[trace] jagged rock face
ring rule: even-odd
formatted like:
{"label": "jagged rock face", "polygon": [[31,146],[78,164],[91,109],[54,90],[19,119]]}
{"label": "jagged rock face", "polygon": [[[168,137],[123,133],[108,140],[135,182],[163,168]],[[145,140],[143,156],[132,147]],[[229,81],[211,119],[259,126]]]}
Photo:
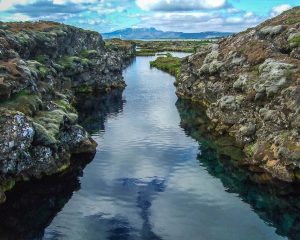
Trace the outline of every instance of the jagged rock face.
{"label": "jagged rock face", "polygon": [[182,74],[177,81],[177,92],[178,96],[192,99],[199,102],[207,108],[206,112],[211,121],[212,128],[220,134],[227,133],[234,136],[239,144],[245,149],[246,157],[239,164],[248,166],[250,170],[258,172],[266,172],[271,177],[286,181],[299,181],[300,159],[300,126],[299,122],[300,98],[300,60],[299,56],[300,50],[300,7],[291,10],[254,28],[227,38],[214,45],[208,50],[203,50],[183,60]]}
{"label": "jagged rock face", "polygon": [[55,58],[61,55],[74,55],[85,49],[92,49],[98,52],[104,52],[104,43],[101,36],[97,33],[92,31],[84,31],[78,28],[50,22],[40,22],[36,23],[3,23],[0,33],[1,39],[1,57],[5,59],[16,56],[12,52],[13,50],[18,53],[22,59],[32,59],[36,56],[44,54],[48,55],[51,58]]}
{"label": "jagged rock face", "polygon": [[48,85],[59,85],[63,88],[78,88],[84,84],[85,88],[76,90],[85,90],[96,87],[103,88],[111,86],[125,86],[121,73],[124,60],[133,54],[133,46],[127,47],[126,51],[120,49],[112,51],[107,50],[100,34],[60,24],[49,22],[40,22],[36,23],[18,23],[2,24],[0,32],[0,98],[7,99],[12,94],[16,93],[26,88],[31,88],[35,90],[41,82]]}
{"label": "jagged rock face", "polygon": [[40,177],[60,172],[68,168],[70,164],[70,158],[72,154],[89,153],[94,153],[96,149],[96,143],[82,127],[77,124],[78,117],[77,112],[72,106],[77,92],[91,94],[95,91],[108,91],[114,88],[124,88],[125,84],[121,72],[134,52],[134,45],[126,44],[112,48],[107,48],[99,33],[88,31],[65,25],[52,22],[38,22],[36,23],[0,23],[0,133],[0,202],[5,200],[4,192],[12,188],[15,182],[33,177]]}
{"label": "jagged rock face", "polygon": [[1,113],[1,126],[0,124],[1,132],[0,148],[1,154],[0,159],[1,165],[0,170],[5,174],[15,174],[23,171],[25,161],[28,162],[32,159],[28,151],[32,143],[34,134],[34,129],[31,121],[24,116],[24,114],[17,112],[5,111],[5,109],[0,109]]}

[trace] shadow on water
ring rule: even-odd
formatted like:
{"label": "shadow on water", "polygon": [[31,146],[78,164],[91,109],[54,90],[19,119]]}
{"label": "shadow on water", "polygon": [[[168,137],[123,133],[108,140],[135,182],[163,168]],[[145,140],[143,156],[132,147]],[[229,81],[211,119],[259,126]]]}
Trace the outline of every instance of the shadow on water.
{"label": "shadow on water", "polygon": [[[83,174],[83,170],[88,163],[93,160],[94,155],[81,154],[72,157],[72,165],[67,172],[28,182],[19,182],[12,191],[6,193],[7,199],[5,203],[0,206],[0,240],[29,240],[42,239],[44,235],[44,230],[51,222],[56,215],[72,197],[73,193],[81,188],[80,179]],[[79,114],[79,122],[87,128],[90,133],[94,133],[99,131],[104,130],[104,124],[108,116],[115,115],[121,112],[123,108],[122,91],[118,90],[113,90],[111,94],[106,94],[86,96],[79,95],[77,101],[77,107]]]}
{"label": "shadow on water", "polygon": [[123,107],[125,102],[122,98],[122,94],[123,90],[115,89],[108,94],[93,94],[89,95],[85,94],[78,94],[76,97],[76,106],[75,106],[79,113],[79,122],[91,135],[105,129],[104,128],[105,123],[107,116],[112,116],[110,117],[116,116],[123,111]]}
{"label": "shadow on water", "polygon": [[6,202],[0,206],[0,240],[27,240],[41,239],[44,234],[44,230],[51,222],[55,215],[59,212],[72,196],[74,191],[78,191],[80,188],[80,184],[79,177],[82,176],[82,170],[94,157],[94,155],[81,154],[72,157],[72,162],[76,163],[71,166],[70,170],[64,173],[51,176],[38,180],[33,180],[29,182],[22,182],[17,184],[13,191],[8,192]]}
{"label": "shadow on water", "polygon": [[204,166],[211,175],[218,178],[226,188],[228,192],[235,193],[245,202],[251,205],[256,214],[268,224],[275,227],[277,234],[288,237],[291,239],[300,239],[300,193],[299,186],[275,185],[270,187],[262,184],[255,183],[250,179],[251,175],[246,171],[236,167],[231,163],[238,159],[240,152],[234,145],[228,145],[228,138],[227,145],[223,145],[220,137],[217,142],[215,137],[207,131],[207,119],[204,111],[188,100],[178,100],[176,106],[181,118],[181,126],[187,134],[200,143],[198,158],[201,165]]}

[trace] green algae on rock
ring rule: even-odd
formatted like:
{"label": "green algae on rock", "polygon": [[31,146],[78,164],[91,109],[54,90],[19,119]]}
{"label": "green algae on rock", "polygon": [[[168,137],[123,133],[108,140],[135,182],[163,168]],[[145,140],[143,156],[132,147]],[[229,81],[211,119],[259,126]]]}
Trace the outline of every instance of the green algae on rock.
{"label": "green algae on rock", "polygon": [[246,156],[240,162],[254,172],[264,172],[269,175],[268,179],[273,178],[288,182],[299,181],[298,173],[300,168],[300,130],[299,126],[300,92],[300,51],[298,38],[300,29],[300,8],[296,7],[251,29],[224,39],[211,46],[209,50],[202,49],[195,54],[186,58],[182,62],[181,74],[177,80],[177,96],[185,98],[189,98],[201,104],[205,105],[208,118],[212,121],[215,132],[222,134],[227,133],[234,137],[244,150]]}
{"label": "green algae on rock", "polygon": [[42,22],[10,23],[0,23],[0,114],[0,149],[1,153],[0,160],[0,202],[6,201],[4,192],[12,188],[15,184],[6,184],[27,179],[38,178],[66,170],[71,164],[70,160],[72,154],[95,153],[96,149],[96,143],[82,127],[78,125],[78,114],[73,105],[76,92],[91,93],[87,90],[99,91],[103,88],[106,92],[113,88],[122,88],[126,86],[122,76],[122,71],[127,64],[134,51],[134,44],[127,44],[127,51],[120,47],[121,42],[112,49],[107,49],[99,33],[53,22]]}

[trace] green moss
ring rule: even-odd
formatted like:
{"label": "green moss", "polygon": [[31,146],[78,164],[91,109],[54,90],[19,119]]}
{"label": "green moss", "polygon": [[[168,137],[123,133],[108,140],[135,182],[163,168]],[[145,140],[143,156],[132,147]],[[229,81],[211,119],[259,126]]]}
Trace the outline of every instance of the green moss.
{"label": "green moss", "polygon": [[[56,109],[52,111],[42,111],[37,114],[34,119],[34,122],[38,124],[39,129],[41,133],[43,132],[48,135],[47,140],[48,138],[49,142],[53,142],[52,140],[57,139],[58,133],[59,135],[61,125],[64,121],[65,118],[68,118],[72,125],[76,123],[78,119],[78,115],[77,114],[72,112],[68,112],[66,108],[59,108],[61,109]],[[39,125],[43,127],[44,129],[40,128]]]}
{"label": "green moss", "polygon": [[37,116],[34,119],[35,122],[42,126],[46,129],[46,131],[50,137],[56,139],[60,131],[59,132],[60,128],[62,122],[63,124],[63,118],[65,114],[63,111],[59,110],[56,110],[52,111],[45,111],[39,112]]}
{"label": "green moss", "polygon": [[295,178],[299,183],[300,179],[300,169],[298,168],[297,167],[294,171],[294,176]]}
{"label": "green moss", "polygon": [[59,172],[63,172],[69,168],[70,167],[70,163],[69,162],[67,163],[62,165],[56,170]]}
{"label": "green moss", "polygon": [[9,191],[10,190],[14,187],[16,182],[15,181],[10,179],[11,180],[5,180],[5,181],[1,183],[0,190],[3,192]]}
{"label": "green moss", "polygon": [[247,156],[252,157],[254,153],[255,147],[256,149],[256,144],[252,143],[252,144],[247,145],[244,150],[244,152],[245,152]]}
{"label": "green moss", "polygon": [[300,21],[298,19],[290,18],[288,19],[284,22],[284,23],[288,25],[292,25],[297,23]]}
{"label": "green moss", "polygon": [[150,62],[150,66],[159,69],[168,73],[176,77],[177,77],[180,75],[181,67],[181,59],[177,57],[173,57],[171,54],[167,54],[167,56],[163,57],[159,57],[154,61]]}
{"label": "green moss", "polygon": [[49,37],[49,33],[41,31],[31,31],[32,34],[37,40],[42,42],[51,41],[51,39]]}
{"label": "green moss", "polygon": [[64,118],[67,117],[71,123],[75,123],[78,119],[78,115],[74,113],[67,113],[60,109],[55,109],[57,110],[49,111],[42,111],[38,113],[34,120],[36,123],[44,127],[50,137],[52,137],[56,139],[60,131],[60,127],[63,122],[64,122]]}
{"label": "green moss", "polygon": [[92,93],[94,90],[93,86],[88,85],[84,84],[82,85],[80,85],[77,89],[76,87],[75,92],[80,93]]}
{"label": "green moss", "polygon": [[48,75],[48,68],[43,65],[39,65],[41,66],[38,66],[38,69],[43,79],[44,78]]}
{"label": "green moss", "polygon": [[48,59],[49,57],[46,55],[39,55],[37,56],[33,59],[42,64],[46,64],[45,63]]}
{"label": "green moss", "polygon": [[90,64],[90,60],[86,58],[82,58],[77,56],[65,56],[57,60],[57,63],[63,67],[65,69],[72,69],[79,63],[84,66],[88,66]]}
{"label": "green moss", "polygon": [[42,101],[38,95],[34,94],[27,90],[24,90],[12,96],[13,97],[8,100],[1,103],[0,102],[0,107],[4,107],[10,110],[20,111],[26,115],[31,116],[37,111],[38,111],[41,105],[42,105]]}
{"label": "green moss", "polygon": [[52,31],[52,32],[56,34],[56,36],[60,37],[64,36],[68,35],[67,34],[63,29],[59,28]]}
{"label": "green moss", "polygon": [[30,37],[25,33],[21,33],[16,36],[16,37],[19,43],[21,43],[23,45],[27,45],[29,43],[30,39]]}
{"label": "green moss", "polygon": [[80,52],[79,55],[80,57],[85,58],[89,58],[91,55],[99,53],[95,50],[84,50]]}
{"label": "green moss", "polygon": [[289,9],[287,13],[286,11],[287,18],[284,22],[284,24],[291,25],[296,24],[300,22],[300,7],[296,7],[294,8],[290,10]]}
{"label": "green moss", "polygon": [[[36,72],[40,74],[41,77],[45,79],[48,74],[49,74],[49,70],[47,66],[41,63],[44,60],[46,61],[46,55],[45,57],[41,57],[43,56],[41,55],[37,57],[38,59],[39,60],[32,61],[28,61],[28,65],[31,70]],[[39,62],[40,60],[41,62]]]}
{"label": "green moss", "polygon": [[56,138],[50,133],[52,132],[47,131],[41,124],[34,122],[33,123],[33,124],[35,131],[34,139],[34,143],[38,145],[49,146],[54,146],[57,142]]}
{"label": "green moss", "polygon": [[78,115],[75,113],[67,113],[66,115],[69,120],[72,124],[76,123],[78,119]]}
{"label": "green moss", "polygon": [[59,100],[55,100],[54,102],[56,106],[65,112],[76,113],[76,111],[74,107],[66,100],[65,99],[61,99]]}
{"label": "green moss", "polygon": [[300,34],[293,37],[293,38],[289,40],[289,44],[294,46],[298,46],[296,47],[300,46]]}

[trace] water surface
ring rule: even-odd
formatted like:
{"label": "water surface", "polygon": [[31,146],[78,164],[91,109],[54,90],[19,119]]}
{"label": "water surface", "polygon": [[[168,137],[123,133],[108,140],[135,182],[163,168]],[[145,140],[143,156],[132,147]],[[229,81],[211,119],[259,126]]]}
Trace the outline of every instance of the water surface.
{"label": "water surface", "polygon": [[177,99],[173,84],[174,78],[156,69],[150,69],[149,64],[151,57],[139,57],[124,71],[124,77],[128,86],[123,94],[123,103],[120,108],[110,115],[105,124],[105,131],[102,127],[93,136],[99,145],[95,159],[84,171],[84,175],[81,179],[81,189],[73,195],[71,199],[54,219],[51,224],[46,230],[44,239],[168,239],[172,240],[191,239],[199,240],[206,239],[240,239],[273,239],[283,239],[275,233],[275,229],[269,226],[254,213],[249,205],[245,203],[235,194],[228,193],[219,179],[210,175],[197,159],[199,148],[199,143],[187,136],[180,126],[180,117],[175,105]]}
{"label": "water surface", "polygon": [[[219,154],[200,133],[202,113],[196,110],[188,103],[178,100],[175,94],[174,77],[155,69],[150,69],[149,62],[156,57],[138,57],[124,72],[124,77],[128,86],[123,93],[117,91],[107,97],[85,97],[79,107],[82,122],[99,144],[95,158],[81,173],[67,180],[77,183],[67,187],[65,193],[57,193],[54,203],[61,202],[54,208],[48,203],[46,209],[52,213],[47,216],[48,221],[35,232],[29,235],[32,239],[61,240],[69,239],[104,240],[118,239],[123,240],[153,240],[157,239],[174,240],[268,240],[287,239],[286,235],[297,237],[294,226],[299,223],[298,208],[283,200],[261,190],[249,182],[243,173],[237,171],[233,175],[230,167],[220,164],[220,158],[225,157]],[[33,223],[36,216],[45,213],[45,207],[33,215]],[[45,196],[43,201],[51,197]]]}

